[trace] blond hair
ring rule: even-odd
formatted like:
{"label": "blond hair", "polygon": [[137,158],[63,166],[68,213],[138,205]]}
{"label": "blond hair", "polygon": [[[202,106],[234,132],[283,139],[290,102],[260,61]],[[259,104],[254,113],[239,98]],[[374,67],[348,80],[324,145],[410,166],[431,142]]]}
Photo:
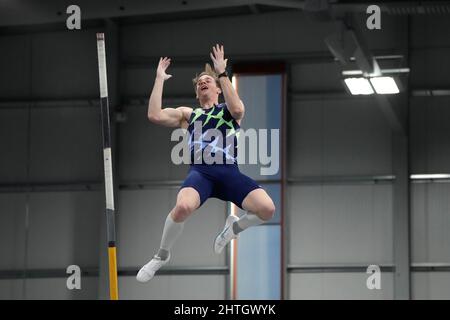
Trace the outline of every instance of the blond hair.
{"label": "blond hair", "polygon": [[201,73],[196,75],[196,77],[192,79],[193,84],[194,88],[194,91],[196,91],[197,81],[198,83],[199,78],[203,76],[203,75],[207,75],[211,77],[215,80],[217,87],[221,88],[220,87],[220,84],[219,79],[217,74],[208,62],[205,65],[205,69]]}

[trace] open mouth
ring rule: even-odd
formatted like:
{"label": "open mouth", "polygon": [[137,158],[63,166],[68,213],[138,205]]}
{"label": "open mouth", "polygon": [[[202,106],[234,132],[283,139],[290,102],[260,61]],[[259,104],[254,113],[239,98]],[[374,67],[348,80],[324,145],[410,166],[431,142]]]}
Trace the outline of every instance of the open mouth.
{"label": "open mouth", "polygon": [[208,87],[206,86],[202,86],[200,89],[200,91],[204,91],[208,90]]}

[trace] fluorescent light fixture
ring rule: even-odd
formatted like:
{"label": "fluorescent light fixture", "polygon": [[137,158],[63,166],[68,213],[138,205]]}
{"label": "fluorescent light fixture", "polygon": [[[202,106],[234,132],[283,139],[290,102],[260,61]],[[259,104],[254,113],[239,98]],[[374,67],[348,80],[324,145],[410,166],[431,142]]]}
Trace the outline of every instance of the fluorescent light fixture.
{"label": "fluorescent light fixture", "polygon": [[345,76],[364,75],[362,74],[364,73],[360,70],[344,70],[343,72],[342,70],[342,75]]}
{"label": "fluorescent light fixture", "polygon": [[414,174],[409,177],[414,180],[431,179],[450,179],[450,174]]}
{"label": "fluorescent light fixture", "polygon": [[370,81],[377,94],[395,94],[399,93],[399,89],[393,77],[383,76],[381,77],[376,77],[370,78]]}
{"label": "fluorescent light fixture", "polygon": [[352,95],[369,95],[374,93],[373,89],[367,79],[360,77],[358,78],[348,78],[344,79],[344,81],[347,87]]}

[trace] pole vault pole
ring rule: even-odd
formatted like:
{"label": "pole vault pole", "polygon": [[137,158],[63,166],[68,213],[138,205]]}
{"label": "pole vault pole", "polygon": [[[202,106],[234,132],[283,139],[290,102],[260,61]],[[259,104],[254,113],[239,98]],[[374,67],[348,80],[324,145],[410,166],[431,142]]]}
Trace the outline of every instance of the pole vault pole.
{"label": "pole vault pole", "polygon": [[98,64],[100,91],[100,100],[103,143],[104,168],[105,180],[106,207],[108,251],[109,271],[109,278],[110,300],[118,300],[118,288],[117,269],[115,225],[114,208],[113,176],[110,125],[109,103],[108,96],[107,75],[104,33],[97,33],[97,42]]}

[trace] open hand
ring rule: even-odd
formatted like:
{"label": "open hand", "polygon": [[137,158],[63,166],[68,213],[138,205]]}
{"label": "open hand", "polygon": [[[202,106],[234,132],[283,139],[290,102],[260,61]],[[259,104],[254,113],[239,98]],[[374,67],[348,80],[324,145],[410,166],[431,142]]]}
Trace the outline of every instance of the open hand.
{"label": "open hand", "polygon": [[223,73],[226,69],[227,61],[229,59],[224,59],[224,50],[223,45],[219,46],[217,43],[213,48],[213,52],[210,53],[210,56],[214,64],[214,68],[217,74],[219,74]]}
{"label": "open hand", "polygon": [[164,80],[164,81],[172,77],[172,75],[166,73],[166,71],[170,64],[171,60],[170,58],[166,57],[162,58],[161,56],[157,69],[157,77],[158,77]]}

